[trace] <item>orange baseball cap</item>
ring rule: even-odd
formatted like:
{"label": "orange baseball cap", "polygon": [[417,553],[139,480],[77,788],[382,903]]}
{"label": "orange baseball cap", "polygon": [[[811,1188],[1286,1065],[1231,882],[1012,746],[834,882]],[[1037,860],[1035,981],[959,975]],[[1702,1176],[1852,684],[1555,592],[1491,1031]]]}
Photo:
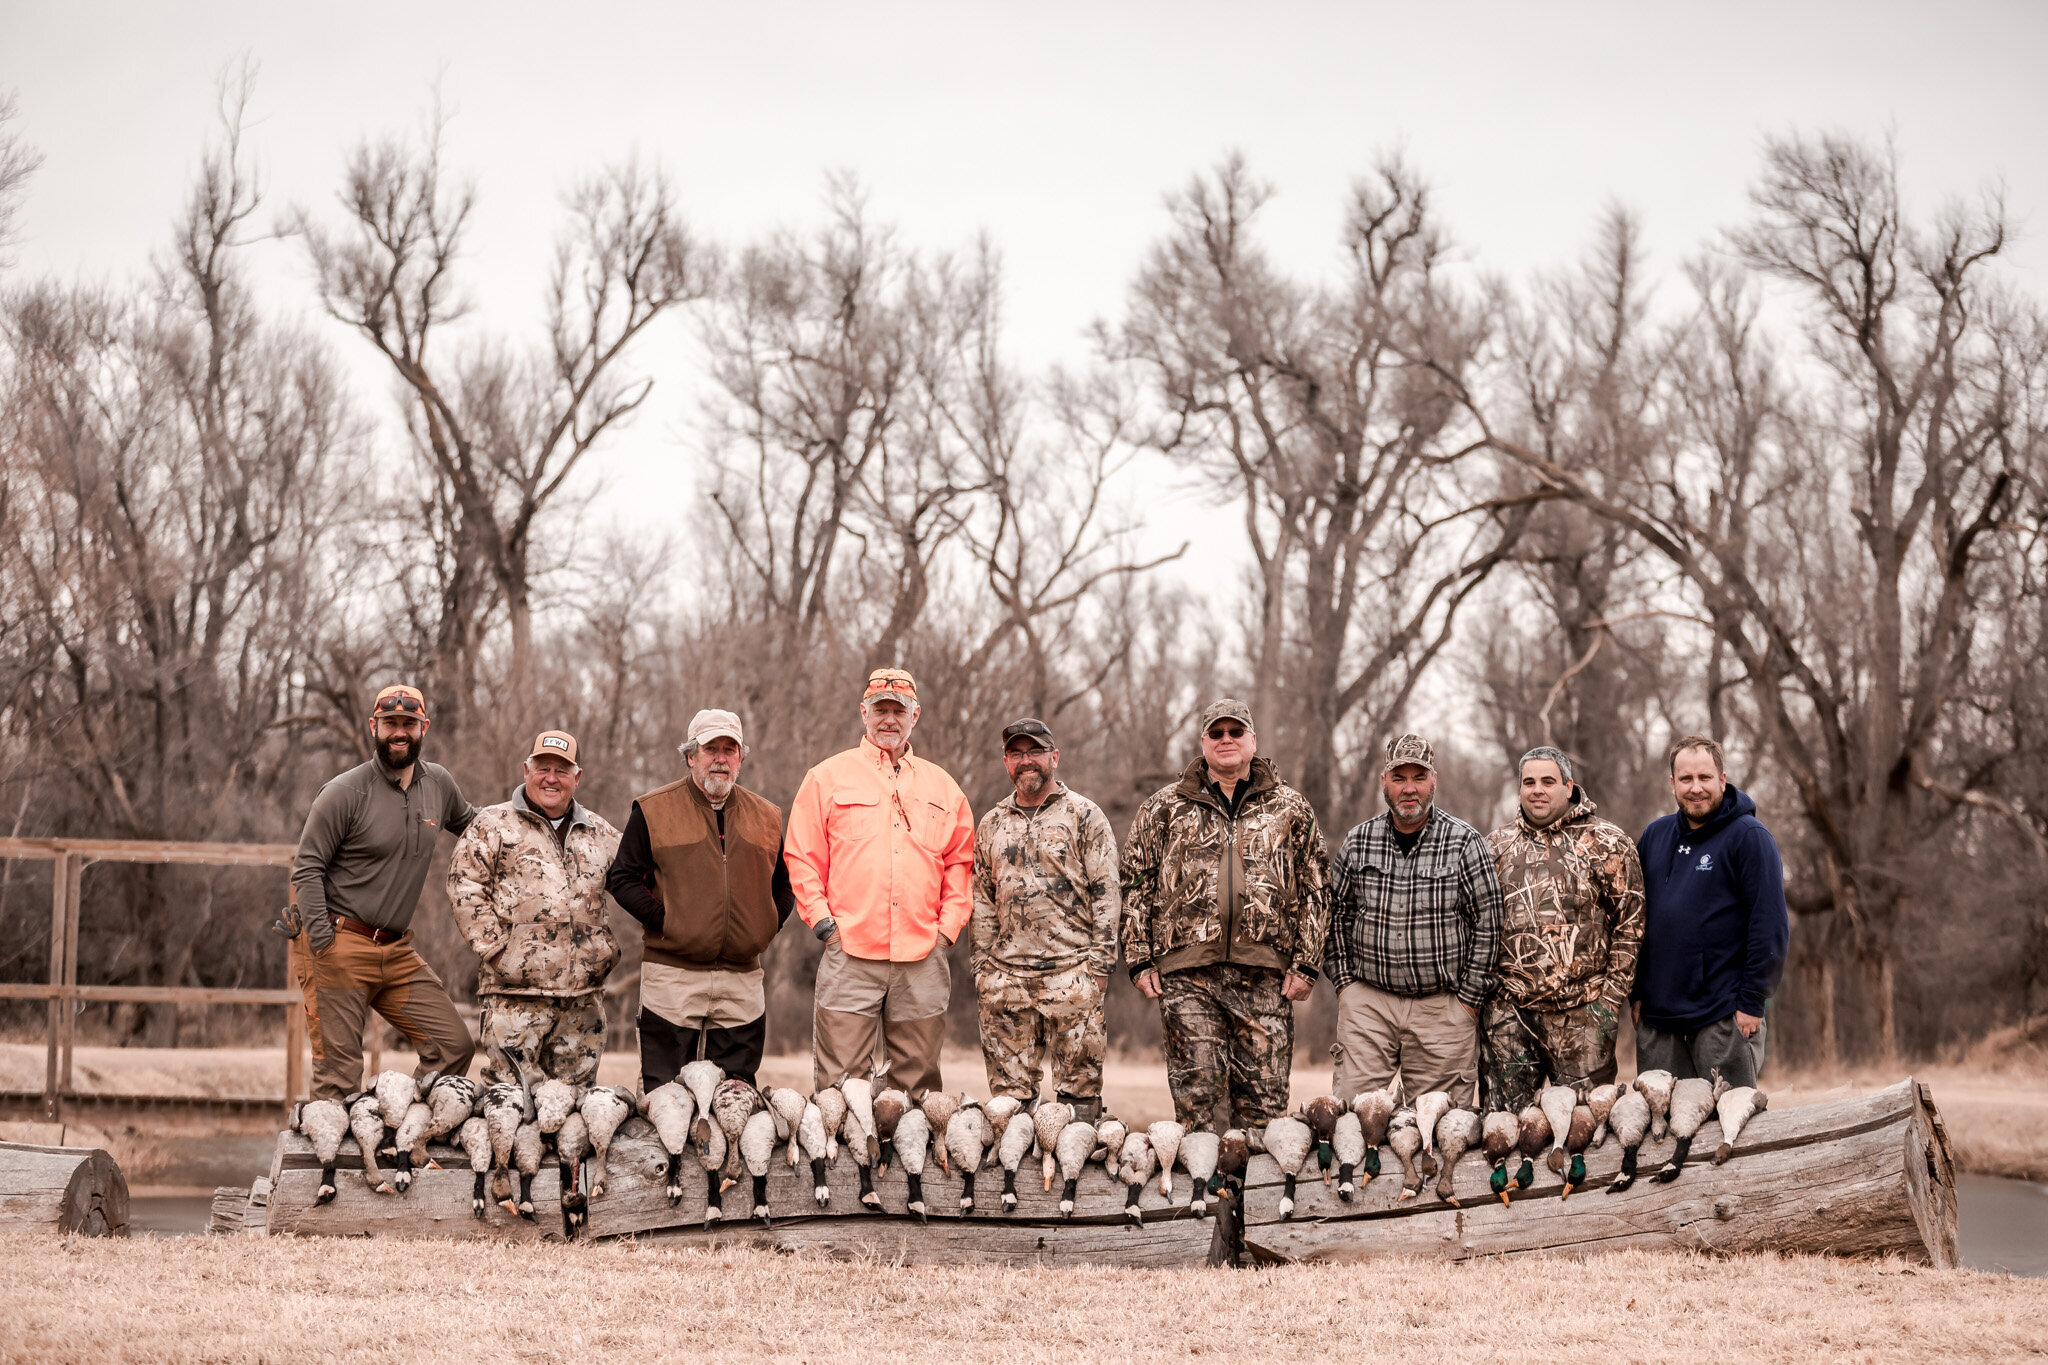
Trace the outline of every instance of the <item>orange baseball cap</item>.
{"label": "orange baseball cap", "polygon": [[871,672],[862,698],[863,702],[885,699],[895,699],[907,707],[918,704],[916,686],[912,675],[900,668],[879,668]]}
{"label": "orange baseball cap", "polygon": [[528,759],[544,756],[552,756],[576,765],[578,748],[576,739],[565,731],[549,730],[540,733],[535,739]]}
{"label": "orange baseball cap", "polygon": [[399,684],[386,687],[377,694],[370,713],[372,717],[389,714],[418,716],[423,720],[427,718],[427,708],[423,694],[418,688],[408,685]]}

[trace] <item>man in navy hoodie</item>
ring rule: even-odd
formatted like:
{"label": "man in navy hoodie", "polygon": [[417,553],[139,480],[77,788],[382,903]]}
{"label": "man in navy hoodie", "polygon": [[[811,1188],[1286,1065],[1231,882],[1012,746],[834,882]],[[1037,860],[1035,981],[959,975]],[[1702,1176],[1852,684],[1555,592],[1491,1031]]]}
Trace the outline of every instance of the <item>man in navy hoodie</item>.
{"label": "man in navy hoodie", "polygon": [[1770,833],[1756,817],[1754,801],[1726,781],[1722,747],[1709,737],[1681,738],[1670,752],[1671,788],[1680,810],[1650,823],[1638,840],[1646,897],[1646,922],[1634,988],[1637,1071],[1664,1069],[1681,1078],[1711,1076],[1716,1069],[1733,1086],[1754,1085],[1764,1056],[1764,1004],[1777,985],[1790,939],[1780,854]]}

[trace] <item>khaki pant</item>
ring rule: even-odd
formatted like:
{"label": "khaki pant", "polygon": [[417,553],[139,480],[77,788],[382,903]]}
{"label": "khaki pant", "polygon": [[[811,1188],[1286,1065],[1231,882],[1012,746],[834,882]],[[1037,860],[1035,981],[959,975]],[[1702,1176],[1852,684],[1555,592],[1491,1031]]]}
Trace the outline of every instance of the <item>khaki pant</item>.
{"label": "khaki pant", "polygon": [[1449,1093],[1454,1103],[1468,1108],[1476,1103],[1478,1064],[1478,1021],[1453,993],[1406,998],[1355,981],[1341,988],[1338,1003],[1337,1041],[1332,1048],[1335,1094],[1346,1103],[1363,1090],[1383,1088],[1398,1071],[1402,1079],[1402,1102],[1407,1105],[1420,1096],[1440,1089]]}
{"label": "khaki pant", "polygon": [[826,944],[816,977],[814,1001],[814,1083],[820,1089],[849,1077],[875,1074],[878,1048],[885,1051],[889,1084],[915,1097],[941,1088],[940,1058],[951,986],[950,967],[941,943],[919,962],[899,963],[854,958],[844,952],[836,936]]}
{"label": "khaki pant", "polygon": [[414,950],[410,933],[385,946],[352,932],[338,931],[332,946],[317,955],[308,950],[303,933],[289,943],[290,970],[304,997],[313,1062],[311,1091],[314,1098],[340,1098],[363,1088],[362,1036],[372,1010],[404,1033],[418,1055],[417,1077],[432,1072],[465,1075],[474,1056],[475,1045],[436,973]]}

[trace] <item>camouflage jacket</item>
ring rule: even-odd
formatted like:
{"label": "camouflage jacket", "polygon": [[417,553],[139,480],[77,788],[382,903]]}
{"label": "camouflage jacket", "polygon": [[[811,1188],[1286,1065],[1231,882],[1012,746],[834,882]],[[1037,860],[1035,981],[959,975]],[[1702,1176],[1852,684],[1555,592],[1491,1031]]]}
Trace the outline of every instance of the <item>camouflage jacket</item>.
{"label": "camouflage jacket", "polygon": [[481,961],[477,993],[570,998],[598,990],[620,955],[605,903],[606,876],[621,834],[601,817],[576,803],[566,835],[560,844],[542,816],[527,803],[522,786],[508,802],[480,809],[453,852],[447,887],[454,919]]}
{"label": "camouflage jacket", "polygon": [[1546,828],[1535,828],[1524,815],[1487,836],[1505,899],[1498,973],[1501,997],[1509,1004],[1543,1010],[1564,1010],[1602,1000],[1619,1013],[1632,988],[1645,920],[1644,882],[1635,842],[1618,826],[1596,817],[1596,806],[1581,787],[1575,787],[1565,812]]}
{"label": "camouflage jacket", "polygon": [[1085,963],[1091,975],[1106,976],[1115,963],[1121,906],[1117,845],[1108,820],[1097,805],[1062,786],[1037,808],[1020,807],[1012,794],[985,813],[975,835],[972,888],[972,945],[976,968],[991,963],[1014,973],[1037,974],[1060,972]]}
{"label": "camouflage jacket", "polygon": [[[1283,964],[1312,980],[1319,973],[1328,923],[1327,854],[1315,813],[1305,797],[1284,783],[1268,760],[1256,757],[1235,817],[1230,817],[1207,782],[1205,760],[1197,757],[1176,784],[1154,794],[1138,809],[1123,858],[1123,938],[1126,961],[1134,978],[1146,969],[1240,960],[1249,965]],[[1240,896],[1225,898],[1224,882],[1242,872]],[[1233,924],[1228,899],[1242,906]],[[1238,857],[1227,857],[1232,841]]]}

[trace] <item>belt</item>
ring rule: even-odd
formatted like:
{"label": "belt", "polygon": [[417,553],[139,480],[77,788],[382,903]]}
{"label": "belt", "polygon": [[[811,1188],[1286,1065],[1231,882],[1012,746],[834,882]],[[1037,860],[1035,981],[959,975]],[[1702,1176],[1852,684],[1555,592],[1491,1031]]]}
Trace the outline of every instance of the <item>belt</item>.
{"label": "belt", "polygon": [[405,936],[405,932],[379,928],[345,915],[331,912],[331,916],[338,928],[368,938],[380,946],[395,943]]}

